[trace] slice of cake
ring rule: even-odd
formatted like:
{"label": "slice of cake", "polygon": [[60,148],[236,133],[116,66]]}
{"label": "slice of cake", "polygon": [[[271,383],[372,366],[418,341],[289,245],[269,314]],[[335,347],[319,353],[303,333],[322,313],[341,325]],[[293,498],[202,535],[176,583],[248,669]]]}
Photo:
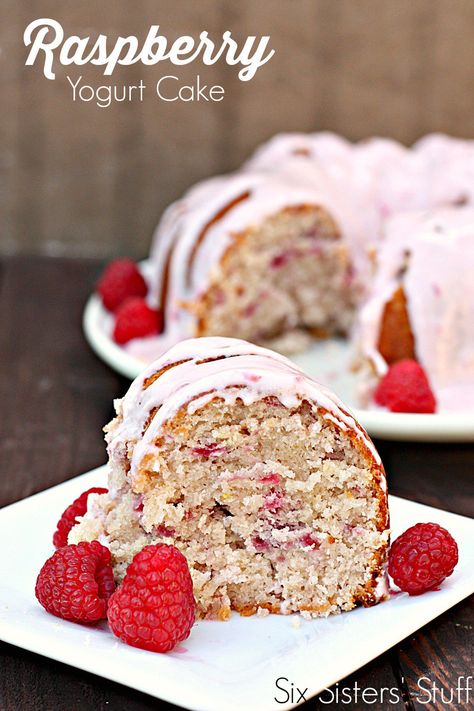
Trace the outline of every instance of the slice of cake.
{"label": "slice of cake", "polygon": [[371,606],[383,598],[386,590],[384,571],[389,533],[385,474],[379,456],[365,431],[337,398],[280,355],[241,340],[226,338],[203,338],[184,341],[172,348],[136,379],[123,399],[116,402],[117,417],[106,427],[109,457],[109,494],[90,495],[87,514],[70,533],[69,543],[98,539],[111,549],[116,578],[120,580],[134,555],[148,543],[171,542],[185,554],[190,567],[200,616],[225,620],[233,609],[247,616],[261,610],[284,614],[299,611],[312,616],[324,616],[362,605]]}

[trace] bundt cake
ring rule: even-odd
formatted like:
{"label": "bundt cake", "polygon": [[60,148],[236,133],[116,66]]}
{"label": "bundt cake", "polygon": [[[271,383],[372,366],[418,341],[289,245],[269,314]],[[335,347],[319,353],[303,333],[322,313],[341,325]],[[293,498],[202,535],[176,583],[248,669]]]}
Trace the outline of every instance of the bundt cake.
{"label": "bundt cake", "polygon": [[[446,390],[438,400],[439,409],[458,409],[455,383],[472,382],[472,355],[474,344],[466,302],[463,314],[451,315],[463,302],[462,296],[439,299],[429,287],[429,274],[417,266],[427,245],[435,244],[428,263],[434,267],[435,254],[445,254],[454,271],[431,275],[438,284],[454,283],[445,293],[460,294],[465,285],[472,240],[469,233],[474,207],[474,142],[435,134],[426,136],[409,149],[390,139],[374,138],[353,144],[334,134],[325,132],[310,134],[280,134],[261,146],[237,173],[200,182],[167,210],[158,226],[151,252],[151,300],[165,318],[163,334],[130,341],[125,347],[133,355],[148,363],[183,338],[215,335],[240,337],[289,355],[305,349],[314,337],[351,336],[356,315],[367,298],[356,341],[363,339],[362,358],[371,377],[364,379],[364,401],[386,365],[407,357],[420,360],[436,388]],[[413,265],[404,272],[405,250],[410,252]],[[440,226],[447,239],[433,235]],[[454,353],[460,342],[463,350]]]}
{"label": "bundt cake", "polygon": [[226,619],[233,609],[244,615],[301,612],[309,616],[325,616],[361,605],[372,606],[387,594],[384,569],[389,535],[385,476],[381,461],[369,437],[346,408],[331,392],[314,382],[282,355],[237,339],[211,337],[182,341],[149,366],[133,383],[124,398],[116,403],[117,417],[106,427],[109,457],[109,493],[89,496],[87,515],[70,532],[69,543],[98,539],[111,550],[116,578],[120,580],[135,553],[151,542],[173,543],[184,553],[190,566],[200,617]]}
{"label": "bundt cake", "polygon": [[461,207],[396,215],[388,220],[385,227],[385,237],[378,248],[376,273],[371,289],[371,295],[359,313],[354,336],[366,375],[363,388],[365,400],[369,399],[374,386],[390,365],[404,359],[415,359],[422,365],[430,381],[440,410],[473,411],[474,397],[474,207]]}
{"label": "bundt cake", "polygon": [[148,361],[182,338],[211,335],[235,336],[275,346],[280,350],[293,351],[306,347],[310,335],[347,334],[355,311],[370,283],[370,260],[377,245],[385,218],[403,211],[429,209],[473,202],[474,142],[437,135],[427,136],[409,149],[392,140],[376,138],[353,144],[330,132],[310,134],[280,134],[262,146],[237,174],[209,179],[193,187],[183,198],[169,207],[158,226],[151,252],[153,302],[163,310],[165,335],[147,339],[147,344],[132,342],[126,348]]}

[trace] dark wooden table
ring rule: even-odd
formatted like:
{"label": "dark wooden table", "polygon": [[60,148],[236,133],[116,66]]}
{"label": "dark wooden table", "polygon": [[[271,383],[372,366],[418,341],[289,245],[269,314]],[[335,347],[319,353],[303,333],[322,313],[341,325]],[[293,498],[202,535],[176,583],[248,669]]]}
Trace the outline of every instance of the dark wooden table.
{"label": "dark wooden table", "polygon": [[[128,383],[96,358],[85,342],[81,330],[82,308],[100,269],[96,261],[37,258],[12,258],[0,261],[0,392],[1,434],[0,505],[5,505],[70,478],[105,462],[105,451],[101,430],[112,414],[112,399],[125,393]],[[460,678],[473,673],[474,646],[473,642],[474,606],[472,599],[463,602],[340,684],[338,689],[349,688],[353,697],[356,682],[361,688],[398,689],[401,701],[394,703],[322,703],[328,699],[312,700],[300,708],[315,709],[404,709],[473,708],[474,691],[469,704],[462,699],[444,707],[441,701],[426,703],[417,700],[417,680],[424,675],[443,689],[448,701]],[[0,710],[5,711],[73,711],[108,709],[134,711],[157,708],[157,700],[122,686],[0,642]],[[390,490],[395,494],[466,515],[474,514],[474,444],[442,445],[380,442],[378,446],[388,471]]]}

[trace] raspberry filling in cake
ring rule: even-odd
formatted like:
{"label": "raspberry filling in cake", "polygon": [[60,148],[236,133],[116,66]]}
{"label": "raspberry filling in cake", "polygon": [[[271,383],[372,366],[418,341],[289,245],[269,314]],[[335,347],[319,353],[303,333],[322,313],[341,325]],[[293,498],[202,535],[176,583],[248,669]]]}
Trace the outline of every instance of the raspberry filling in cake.
{"label": "raspberry filling in cake", "polygon": [[107,428],[109,456],[109,494],[89,496],[87,513],[70,534],[69,543],[97,539],[110,548],[116,579],[120,582],[133,556],[147,544],[160,542],[173,543],[188,558],[200,617],[226,619],[232,609],[246,615],[264,611],[324,616],[353,608],[357,604],[371,605],[383,598],[386,590],[384,571],[388,541],[388,520],[385,475],[378,454],[366,433],[333,394],[313,381],[283,356],[233,338],[203,338],[184,341],[172,348],[135,380],[124,399],[116,403],[117,416]]}

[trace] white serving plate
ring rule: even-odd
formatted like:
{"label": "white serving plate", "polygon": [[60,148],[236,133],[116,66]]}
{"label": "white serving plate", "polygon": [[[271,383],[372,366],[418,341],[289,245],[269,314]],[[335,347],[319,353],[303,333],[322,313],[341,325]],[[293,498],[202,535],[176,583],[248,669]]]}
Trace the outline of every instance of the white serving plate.
{"label": "white serving plate", "polygon": [[109,632],[105,623],[93,628],[61,620],[46,613],[35,600],[34,587],[37,573],[52,550],[51,538],[57,520],[66,506],[83,491],[92,486],[103,486],[106,481],[106,468],[102,467],[0,510],[0,533],[2,566],[9,573],[0,578],[0,639],[23,648],[131,687],[182,707],[198,711],[271,711],[294,708],[296,702],[276,703],[285,696],[274,684],[279,677],[285,677],[297,687],[307,689],[306,698],[314,696],[367,663],[469,595],[474,592],[474,520],[394,497],[390,498],[391,525],[394,537],[418,521],[433,521],[447,527],[459,544],[460,561],[452,576],[445,581],[440,590],[415,597],[399,594],[373,608],[360,608],[332,618],[305,621],[299,615],[244,618],[234,614],[228,622],[198,622],[183,645],[171,653],[164,655],[137,650],[122,643]]}
{"label": "white serving plate", "polygon": [[[351,369],[352,352],[349,343],[343,340],[332,339],[327,341],[315,341],[308,350],[292,359],[311,376],[329,387],[351,408],[355,415],[371,436],[394,440],[403,440],[437,442],[449,442],[474,441],[474,414],[460,413],[415,414],[393,413],[379,409],[361,409],[356,406],[357,377]],[[111,336],[113,325],[113,319],[103,307],[99,298],[94,293],[89,299],[84,310],[83,327],[86,338],[97,355],[116,371],[132,380],[143,370],[147,363],[114,342]],[[141,267],[146,275],[150,265],[146,262],[142,262]]]}

